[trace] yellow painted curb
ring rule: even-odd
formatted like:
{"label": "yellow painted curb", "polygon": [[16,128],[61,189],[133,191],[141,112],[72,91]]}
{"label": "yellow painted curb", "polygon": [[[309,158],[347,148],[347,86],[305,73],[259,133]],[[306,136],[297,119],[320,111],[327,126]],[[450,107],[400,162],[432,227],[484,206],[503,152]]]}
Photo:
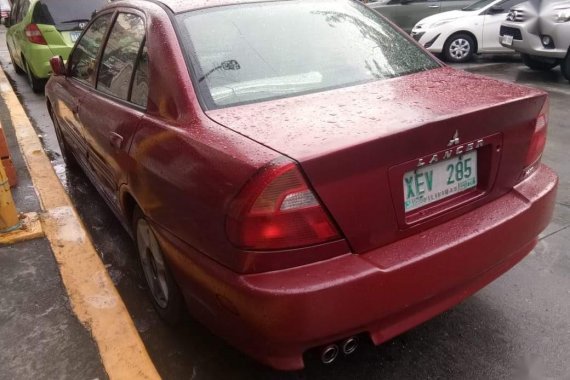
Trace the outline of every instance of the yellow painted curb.
{"label": "yellow painted curb", "polygon": [[44,236],[44,233],[37,213],[27,213],[25,214],[21,214],[19,218],[20,218],[21,227],[13,231],[6,233],[0,234],[0,246],[9,245],[24,241],[35,239]]}
{"label": "yellow painted curb", "polygon": [[127,310],[93,245],[91,240],[41,146],[39,139],[4,73],[0,67],[0,94],[7,104],[20,148],[27,166],[44,212],[41,218],[45,233],[52,247],[67,292],[74,312],[82,323],[90,330],[99,350],[105,368],[110,379],[159,379],[160,377],[150,358]]}

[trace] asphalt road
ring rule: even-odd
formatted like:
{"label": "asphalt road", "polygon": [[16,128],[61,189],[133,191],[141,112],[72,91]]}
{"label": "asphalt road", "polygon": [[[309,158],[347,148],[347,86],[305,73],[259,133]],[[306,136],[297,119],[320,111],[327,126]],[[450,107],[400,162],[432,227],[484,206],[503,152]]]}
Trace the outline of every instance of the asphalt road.
{"label": "asphalt road", "polygon": [[61,158],[52,124],[46,110],[43,95],[33,94],[25,79],[14,72],[5,45],[4,27],[0,27],[0,62],[40,136],[56,170],[90,232],[96,246],[128,308],[149,352],[161,375],[166,379],[218,379],[222,378],[307,379],[373,378],[393,379],[426,378],[490,379],[532,378],[570,379],[570,268],[570,166],[568,162],[570,143],[570,83],[563,80],[558,69],[545,74],[528,71],[516,58],[485,58],[459,68],[500,79],[543,88],[551,94],[551,118],[548,143],[543,161],[558,171],[561,180],[555,217],[531,255],[504,276],[458,306],[409,332],[377,347],[365,345],[350,357],[341,359],[331,366],[323,366],[315,360],[309,360],[306,370],[292,373],[275,372],[256,363],[227,345],[195,322],[188,320],[183,327],[173,330],[161,322],[151,305],[137,263],[133,244],[101,198],[82,174],[68,171]]}

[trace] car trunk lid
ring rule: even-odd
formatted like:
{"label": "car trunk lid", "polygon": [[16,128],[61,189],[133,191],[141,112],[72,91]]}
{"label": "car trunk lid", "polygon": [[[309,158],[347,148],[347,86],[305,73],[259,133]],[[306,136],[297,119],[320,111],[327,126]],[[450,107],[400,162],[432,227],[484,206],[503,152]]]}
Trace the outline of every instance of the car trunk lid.
{"label": "car trunk lid", "polygon": [[[412,75],[324,92],[222,109],[206,111],[211,119],[283,154],[299,162],[309,181],[356,253],[364,252],[428,228],[492,200],[507,192],[520,180],[528,147],[537,117],[545,99],[545,94],[540,91],[497,81],[448,68],[442,68]],[[447,167],[470,157],[471,172],[477,173],[476,182],[455,190],[454,195],[443,195],[427,204],[407,206],[406,201],[410,200],[405,177],[418,176],[412,180],[414,193],[418,191],[417,182],[426,190],[429,177],[424,171],[439,164],[436,175],[448,176]]]}

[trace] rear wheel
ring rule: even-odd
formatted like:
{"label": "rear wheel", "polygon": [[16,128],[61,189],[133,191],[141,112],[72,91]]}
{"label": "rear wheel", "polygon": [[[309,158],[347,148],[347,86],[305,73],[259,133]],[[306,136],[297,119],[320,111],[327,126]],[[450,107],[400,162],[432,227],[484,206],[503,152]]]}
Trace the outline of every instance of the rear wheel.
{"label": "rear wheel", "polygon": [[569,81],[570,81],[570,49],[560,66],[563,76]]}
{"label": "rear wheel", "polygon": [[559,61],[555,59],[544,59],[534,56],[526,54],[522,54],[521,57],[524,64],[532,70],[539,71],[548,71],[552,69],[558,65]]}
{"label": "rear wheel", "polygon": [[444,45],[444,56],[447,61],[455,63],[461,63],[469,61],[472,59],[475,52],[475,42],[473,38],[466,34],[460,33],[451,36],[447,40]]}
{"label": "rear wheel", "polygon": [[182,295],[168,267],[160,246],[149,224],[141,210],[137,207],[134,212],[133,219],[133,229],[142,270],[155,308],[161,317],[168,323],[172,325],[176,325],[182,320],[184,309],[184,304]]}
{"label": "rear wheel", "polygon": [[75,157],[71,151],[62,133],[61,128],[55,116],[50,109],[50,115],[53,123],[56,136],[62,157],[66,164],[69,169],[73,170],[79,168],[79,165]]}
{"label": "rear wheel", "polygon": [[15,72],[19,75],[24,75],[25,73],[25,71],[16,64],[13,57],[11,52],[9,52],[12,65],[13,65]]}
{"label": "rear wheel", "polygon": [[28,81],[32,89],[35,93],[40,93],[44,91],[45,83],[45,81],[41,79],[36,77],[33,73],[28,63],[26,62],[25,62],[27,77],[28,77]]}

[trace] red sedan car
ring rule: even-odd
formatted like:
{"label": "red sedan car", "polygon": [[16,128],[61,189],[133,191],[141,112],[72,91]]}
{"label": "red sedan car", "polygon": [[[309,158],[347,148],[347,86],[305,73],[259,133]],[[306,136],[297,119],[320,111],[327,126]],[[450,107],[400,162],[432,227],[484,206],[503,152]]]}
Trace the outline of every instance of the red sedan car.
{"label": "red sedan car", "polygon": [[112,3],[93,18],[78,41],[66,65],[57,57],[51,60],[54,73],[46,87],[47,103],[66,161],[81,166],[137,242],[141,263],[157,311],[168,321],[177,322],[185,305],[194,317],[241,350],[273,368],[292,370],[304,367],[303,353],[316,348],[326,364],[357,349],[358,338],[368,337],[378,345],[452,307],[511,268],[531,251],[552,216],[558,177],[540,161],[546,138],[548,103],[546,93],[447,68],[398,29],[358,1],[341,0],[263,1],[216,0],[212,1],[136,0]]}

